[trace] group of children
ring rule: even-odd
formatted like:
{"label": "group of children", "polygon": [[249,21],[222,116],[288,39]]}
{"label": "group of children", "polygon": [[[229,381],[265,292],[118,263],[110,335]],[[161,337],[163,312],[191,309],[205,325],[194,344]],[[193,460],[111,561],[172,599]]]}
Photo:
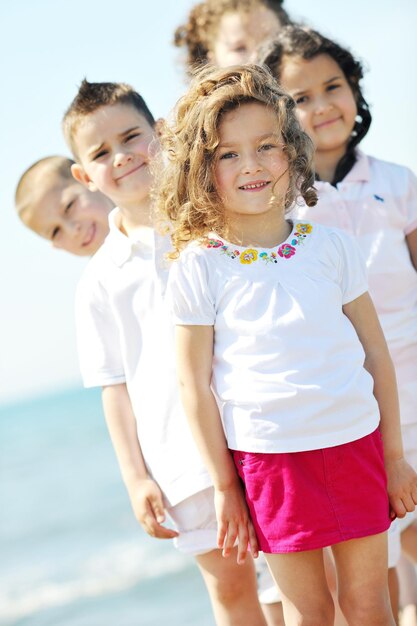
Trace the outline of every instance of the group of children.
{"label": "group of children", "polygon": [[[176,108],[172,124],[156,123],[143,98],[127,84],[83,82],[64,117],[63,130],[75,161],[58,156],[40,160],[23,174],[16,191],[16,207],[24,224],[70,253],[92,256],[78,287],[76,302],[78,346],[84,385],[101,387],[106,421],[135,516],[150,536],[173,539],[179,549],[195,556],[210,596],[218,625],[391,625],[397,623],[396,565],[400,554],[400,534],[409,565],[416,562],[417,446],[417,185],[410,170],[366,156],[357,148],[372,122],[361,88],[362,68],[349,52],[313,30],[293,25],[279,2],[260,0],[206,0],[193,9],[188,24],[176,30],[176,44],[188,47],[190,67],[202,63]],[[276,593],[257,593],[254,561],[262,550],[276,586]],[[335,567],[337,574],[337,598],[328,582]],[[261,565],[261,579],[272,585]],[[175,528],[165,525],[167,513]]]}

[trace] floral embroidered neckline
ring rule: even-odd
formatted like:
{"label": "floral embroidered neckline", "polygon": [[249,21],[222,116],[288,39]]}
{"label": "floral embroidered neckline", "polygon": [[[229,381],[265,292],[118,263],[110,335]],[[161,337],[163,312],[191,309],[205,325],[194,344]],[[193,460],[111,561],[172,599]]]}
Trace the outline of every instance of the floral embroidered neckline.
{"label": "floral embroidered neckline", "polygon": [[293,257],[296,253],[299,246],[303,245],[308,235],[312,232],[313,228],[311,224],[307,223],[297,223],[294,227],[293,231],[288,239],[274,250],[259,251],[258,249],[248,248],[241,251],[230,244],[226,244],[220,239],[209,238],[205,247],[216,249],[232,259],[239,259],[241,264],[251,264],[260,260],[267,264],[272,263],[278,263],[278,257],[286,259]]}

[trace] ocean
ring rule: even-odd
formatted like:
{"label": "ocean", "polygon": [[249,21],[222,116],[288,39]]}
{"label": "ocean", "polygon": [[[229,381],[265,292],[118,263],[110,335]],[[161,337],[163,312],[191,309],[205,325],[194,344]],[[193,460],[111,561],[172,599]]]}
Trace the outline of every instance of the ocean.
{"label": "ocean", "polygon": [[178,553],[171,543],[148,537],[135,520],[123,485],[102,414],[99,391],[78,389],[1,407],[0,414],[0,626],[161,626],[167,622],[172,626],[215,626],[205,588],[193,559]]}

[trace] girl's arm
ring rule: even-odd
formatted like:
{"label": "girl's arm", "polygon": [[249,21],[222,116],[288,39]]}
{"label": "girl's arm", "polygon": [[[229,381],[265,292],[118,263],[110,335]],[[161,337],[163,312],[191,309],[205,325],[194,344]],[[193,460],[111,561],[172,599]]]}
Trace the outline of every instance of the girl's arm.
{"label": "girl's arm", "polygon": [[408,246],[411,259],[413,265],[417,272],[417,228],[410,233],[406,236],[406,241]]}
{"label": "girl's arm", "polygon": [[127,489],[133,510],[137,519],[143,528],[150,536],[163,539],[169,539],[179,536],[177,532],[161,525],[165,520],[164,505],[161,491],[158,485],[149,475],[142,454],[138,439],[136,422],[126,385],[122,384],[103,387],[102,394],[103,408],[109,432],[116,454],[124,483]]}
{"label": "girl's arm", "polygon": [[238,537],[238,563],[244,563],[249,540],[253,556],[257,556],[257,540],[249,516],[240,480],[227,444],[217,404],[211,388],[214,326],[200,326],[182,325],[176,327],[176,343],[181,395],[183,403],[193,435],[205,463],[212,478],[215,490],[215,500],[218,525],[218,545],[223,551],[223,555],[228,557]]}
{"label": "girl's arm", "polygon": [[374,379],[374,394],[379,406],[381,422],[380,427],[384,445],[384,458],[388,481],[388,493],[392,509],[395,515],[403,518],[407,512],[413,511],[417,502],[417,475],[404,459],[400,426],[399,405],[395,374],[394,369],[387,346],[373,303],[367,292],[342,307],[344,312],[354,326],[365,352],[365,361],[364,366]]}

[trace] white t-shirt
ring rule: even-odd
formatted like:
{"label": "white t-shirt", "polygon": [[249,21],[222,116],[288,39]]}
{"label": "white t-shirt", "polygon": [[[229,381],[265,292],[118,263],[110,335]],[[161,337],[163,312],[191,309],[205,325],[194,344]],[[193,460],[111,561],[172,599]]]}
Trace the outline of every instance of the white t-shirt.
{"label": "white t-shirt", "polygon": [[148,469],[165,494],[168,505],[172,506],[212,484],[192,438],[179,398],[176,373],[172,321],[163,300],[168,273],[163,254],[171,248],[169,240],[148,229],[147,239],[134,241],[125,236],[118,228],[118,209],[114,209],[109,216],[110,232],[103,245],[90,261],[77,288],[76,307],[77,339],[81,370],[85,386],[105,386],[126,383],[137,422],[138,437]]}
{"label": "white t-shirt", "polygon": [[379,410],[373,394],[373,379],[364,368],[364,352],[354,328],[341,308],[367,291],[364,267],[356,243],[347,234],[315,224],[294,222],[292,233],[285,243],[272,249],[244,248],[229,243],[215,236],[206,245],[194,243],[187,247],[170,271],[169,295],[176,325],[214,325],[213,389],[220,407],[229,448],[251,452],[292,452],[336,446],[365,436],[379,425]]}
{"label": "white t-shirt", "polygon": [[357,150],[357,161],[345,178],[334,187],[326,182],[316,181],[319,198],[318,204],[310,208],[303,205],[295,208],[292,214],[296,219],[311,220],[333,227],[337,227],[355,236],[367,268],[370,293],[378,313],[396,369],[400,397],[401,419],[402,423],[417,423],[417,273],[411,262],[406,236],[417,228],[417,179],[408,168],[370,157]]}

